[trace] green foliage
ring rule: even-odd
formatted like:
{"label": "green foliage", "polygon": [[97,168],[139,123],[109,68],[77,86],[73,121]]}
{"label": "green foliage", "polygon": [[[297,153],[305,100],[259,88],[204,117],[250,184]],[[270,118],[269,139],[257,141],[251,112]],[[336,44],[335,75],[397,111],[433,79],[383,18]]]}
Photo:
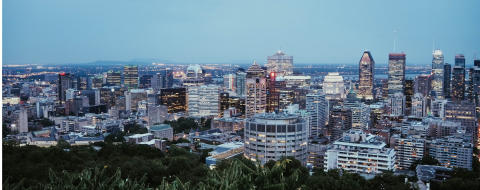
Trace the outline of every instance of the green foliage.
{"label": "green foliage", "polygon": [[70,143],[65,140],[62,138],[60,138],[57,142],[57,143],[56,147],[60,149],[60,150],[69,149],[71,147]]}
{"label": "green foliage", "polygon": [[148,129],[137,124],[128,124],[124,126],[124,130],[128,132],[130,134],[143,134],[148,133]]}
{"label": "green foliage", "polygon": [[427,156],[420,158],[422,159],[417,160],[413,163],[411,165],[409,169],[409,170],[416,171],[416,167],[419,165],[440,165],[439,161],[434,158],[431,156],[427,155]]}
{"label": "green foliage", "polygon": [[55,124],[55,122],[50,120],[47,118],[42,118],[44,119],[39,122],[44,126],[54,126]]}
{"label": "green foliage", "polygon": [[192,128],[195,130],[197,129],[198,125],[193,118],[186,118],[182,117],[175,121],[176,120],[170,121],[164,121],[165,124],[169,124],[173,129],[174,133],[189,132]]}
{"label": "green foliage", "polygon": [[3,137],[1,138],[4,138],[12,132],[10,128],[9,127],[8,128],[6,124],[2,124],[2,135]]}

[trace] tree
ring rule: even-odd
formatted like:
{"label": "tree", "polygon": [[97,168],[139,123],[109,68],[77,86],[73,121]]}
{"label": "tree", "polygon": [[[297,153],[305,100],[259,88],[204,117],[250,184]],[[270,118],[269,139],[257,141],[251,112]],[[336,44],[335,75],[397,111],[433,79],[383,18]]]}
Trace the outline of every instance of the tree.
{"label": "tree", "polygon": [[8,127],[7,126],[5,123],[3,124],[2,125],[2,134],[3,138],[4,138],[12,132],[12,130]]}
{"label": "tree", "polygon": [[211,129],[211,125],[212,119],[207,119],[205,122],[205,128]]}
{"label": "tree", "polygon": [[64,139],[61,137],[60,138],[57,142],[57,143],[56,147],[62,150],[66,149],[70,149],[71,146],[69,142],[68,142]]}
{"label": "tree", "polygon": [[428,155],[427,156],[420,158],[422,159],[417,160],[413,163],[411,165],[409,169],[409,170],[416,171],[416,167],[419,165],[440,165],[439,161],[432,157],[433,156]]}

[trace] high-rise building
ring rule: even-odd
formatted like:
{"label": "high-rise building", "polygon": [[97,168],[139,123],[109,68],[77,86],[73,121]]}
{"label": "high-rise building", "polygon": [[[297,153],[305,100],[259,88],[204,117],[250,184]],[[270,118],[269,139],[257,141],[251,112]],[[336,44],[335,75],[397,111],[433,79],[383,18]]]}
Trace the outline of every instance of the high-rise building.
{"label": "high-rise building", "polygon": [[326,164],[325,171],[332,169],[341,169],[353,173],[368,173],[375,174],[393,170],[395,169],[395,160],[396,154],[395,150],[386,147],[386,143],[377,139],[378,137],[372,134],[367,134],[361,130],[352,129],[340,135],[341,138],[335,141],[332,147],[327,150],[325,162]]}
{"label": "high-rise building", "polygon": [[404,53],[390,53],[389,56],[389,61],[388,82],[388,96],[393,96],[396,92],[405,93],[405,76],[406,58],[406,54]]}
{"label": "high-rise building", "polygon": [[452,137],[448,137],[446,138],[439,138],[432,140],[427,141],[427,155],[431,156],[435,159],[439,161],[441,166],[450,167],[464,168],[472,171],[472,160],[473,148],[472,144],[464,139],[460,138]]}
{"label": "high-rise building", "polygon": [[461,67],[466,68],[465,65],[465,59],[464,54],[456,54],[455,57],[455,66],[457,66]]}
{"label": "high-rise building", "polygon": [[204,77],[204,72],[201,67],[197,64],[192,64],[187,68],[186,75],[186,79],[183,80],[183,85],[187,87],[194,86],[200,86],[205,84]]}
{"label": "high-rise building", "polygon": [[236,86],[236,91],[237,95],[245,95],[246,93],[246,83],[247,73],[242,71],[237,71]]}
{"label": "high-rise building", "polygon": [[108,107],[106,108],[109,109],[113,107],[116,107],[116,98],[120,97],[124,97],[124,94],[126,90],[124,87],[116,86],[105,86],[100,89],[100,104],[104,104]]}
{"label": "high-rise building", "polygon": [[425,97],[420,93],[415,93],[412,99],[411,115],[417,117],[421,118],[425,117],[427,112],[426,109],[426,105],[427,101]]}
{"label": "high-rise building", "polygon": [[138,88],[141,89],[146,89],[152,87],[151,84],[153,76],[154,75],[146,75],[146,74],[139,77],[139,84]]}
{"label": "high-rise building", "polygon": [[69,73],[60,73],[58,76],[58,97],[57,97],[60,102],[61,103],[63,104],[65,102],[66,98],[66,90],[72,88],[72,80]]}
{"label": "high-rise building", "polygon": [[229,96],[229,107],[233,107],[237,109],[238,111],[238,113],[242,113],[242,115],[245,115],[246,103],[246,96]]}
{"label": "high-rise building", "polygon": [[278,114],[272,113],[266,113],[262,114],[257,114],[245,120],[245,139],[244,156],[254,162],[258,158],[262,165],[271,160],[276,161],[283,157],[287,157],[291,156],[298,160],[303,164],[305,164],[307,156],[308,127],[304,119],[295,114],[287,114],[282,113]]}
{"label": "high-rise building", "polygon": [[415,89],[414,93],[420,93],[425,97],[429,96],[430,88],[431,77],[432,78],[430,75],[421,74],[423,75],[416,75],[415,80],[415,86],[414,84]]}
{"label": "high-rise building", "polygon": [[452,91],[452,99],[455,100],[464,100],[465,98],[465,68],[460,66],[455,66],[453,69]]}
{"label": "high-rise building", "polygon": [[101,76],[93,76],[95,77],[91,77],[92,83],[92,89],[98,89],[102,88],[103,83],[103,79],[105,79]]}
{"label": "high-rise building", "polygon": [[124,85],[127,89],[128,90],[133,89],[137,89],[138,87],[138,66],[136,65],[125,65],[124,68]]}
{"label": "high-rise building", "polygon": [[324,135],[328,118],[328,102],[326,98],[325,99],[325,94],[314,93],[308,94],[307,95],[307,104],[306,110],[311,113],[310,128],[310,136],[317,136],[321,134]]}
{"label": "high-rise building", "polygon": [[224,81],[224,86],[227,90],[231,91],[236,92],[237,82],[237,75],[235,74],[227,74],[229,75],[224,75],[223,79]]}
{"label": "high-rise building", "polygon": [[257,78],[247,78],[246,83],[247,81],[247,92],[246,107],[246,111],[245,118],[250,118],[254,116],[256,114],[261,113],[267,111],[267,88],[266,90],[267,83],[266,78],[259,78],[255,77]]}
{"label": "high-rise building", "polygon": [[412,78],[408,77],[405,80],[405,92],[406,100],[405,104],[406,108],[410,109],[412,106],[412,98],[414,94],[414,80]]}
{"label": "high-rise building", "polygon": [[247,75],[246,78],[252,78],[256,77],[259,78],[263,78],[267,77],[266,72],[255,60],[252,65],[251,65],[247,71]]}
{"label": "high-rise building", "polygon": [[422,138],[418,135],[414,135],[394,134],[390,139],[390,147],[394,147],[396,154],[396,169],[405,169],[403,170],[409,169],[411,165],[417,160],[421,159],[425,155],[426,142],[425,138]]}
{"label": "high-rise building", "polygon": [[451,96],[451,75],[452,69],[450,64],[446,63],[445,62],[444,69],[444,88],[443,86],[444,94],[445,98],[450,98]]}
{"label": "high-rise building", "polygon": [[267,73],[271,73],[273,72],[281,74],[282,72],[283,76],[288,76],[293,75],[293,56],[286,56],[284,52],[278,51],[275,55],[269,56],[268,55],[267,66]]}
{"label": "high-rise building", "polygon": [[165,88],[172,88],[174,83],[173,74],[173,70],[171,69],[166,69],[165,80]]}
{"label": "high-rise building", "polygon": [[432,67],[432,75],[431,90],[435,91],[437,95],[440,99],[444,97],[443,91],[444,75],[444,59],[443,54],[441,50],[437,49],[438,50],[435,50],[433,54]]}
{"label": "high-rise building", "polygon": [[287,89],[288,88],[310,88],[311,76],[283,76],[284,80],[285,79]]}
{"label": "high-rise building", "polygon": [[278,76],[277,73],[270,73],[269,79],[268,77],[267,79],[269,84],[267,84],[267,112],[271,112],[276,111],[274,110],[280,111],[280,109],[285,109],[280,107],[280,91],[286,87],[285,79],[281,76]]}
{"label": "high-rise building", "polygon": [[112,70],[107,72],[107,81],[106,81],[109,85],[120,86],[121,84],[121,72],[119,71],[114,71]]}
{"label": "high-rise building", "polygon": [[470,67],[469,78],[469,100],[476,104],[477,106],[480,105],[479,98],[480,100],[480,67],[473,66],[475,67],[471,68]]}
{"label": "high-rise building", "polygon": [[166,119],[167,121],[168,117],[168,107],[163,105],[155,105],[153,106],[148,106],[148,125],[151,126],[158,124],[163,124]]}
{"label": "high-rise building", "polygon": [[346,97],[345,90],[344,82],[343,80],[343,76],[340,76],[338,72],[329,72],[327,76],[326,75],[323,84],[323,93],[327,95],[326,99],[342,99]]}
{"label": "high-rise building", "polygon": [[388,98],[388,79],[382,79],[381,82],[382,80],[381,96],[382,99],[387,100]]}
{"label": "high-rise building", "polygon": [[164,88],[165,84],[164,80],[164,76],[160,73],[156,73],[158,74],[153,75],[151,83],[151,87],[155,89],[159,89]]}
{"label": "high-rise building", "polygon": [[228,110],[226,109],[230,108],[230,102],[229,93],[227,92],[220,92],[220,108],[219,113],[220,111],[220,117],[224,117],[224,110]]}
{"label": "high-rise building", "polygon": [[474,62],[474,66],[479,67],[480,67],[480,60],[475,59]]}
{"label": "high-rise building", "polygon": [[13,111],[12,114],[11,118],[12,124],[15,124],[15,126],[13,129],[14,131],[18,131],[20,133],[28,132],[28,117],[27,110],[23,108],[22,109]]}
{"label": "high-rise building", "polygon": [[330,136],[330,140],[333,141],[341,137],[343,132],[352,129],[352,111],[349,107],[345,107],[335,106],[337,107],[333,107],[333,108],[330,112],[329,120],[327,129],[328,131],[328,135]]}
{"label": "high-rise building", "polygon": [[143,100],[147,101],[147,91],[143,89],[133,89],[128,92],[125,92],[126,110],[137,111],[138,111],[139,106],[139,102],[143,101]]}
{"label": "high-rise building", "polygon": [[472,135],[472,140],[473,142],[477,142],[478,136],[478,124],[476,121],[476,108],[475,104],[470,103],[467,101],[456,101],[452,102],[448,102],[446,105],[445,112],[445,121],[461,122],[461,125],[466,128],[466,133]]}
{"label": "high-rise building", "polygon": [[184,88],[164,88],[166,89],[161,89],[160,100],[160,104],[168,107],[168,113],[171,113],[170,114],[179,112],[186,111],[187,107],[186,93],[186,89]]}
{"label": "high-rise building", "polygon": [[352,111],[352,128],[362,129],[366,129],[369,127],[370,119],[370,107],[365,104],[365,103],[361,102],[361,99],[357,98],[357,94],[353,88],[351,88],[343,104],[345,108],[346,107],[350,108]]}
{"label": "high-rise building", "polygon": [[373,91],[374,87],[374,71],[375,63],[369,51],[365,51],[362,56],[359,63],[359,85],[357,97],[362,99],[363,98],[368,100],[373,99],[374,99],[374,95]]}
{"label": "high-rise building", "polygon": [[398,92],[388,98],[388,104],[390,108],[390,114],[393,115],[404,115],[405,113],[406,98],[403,93]]}

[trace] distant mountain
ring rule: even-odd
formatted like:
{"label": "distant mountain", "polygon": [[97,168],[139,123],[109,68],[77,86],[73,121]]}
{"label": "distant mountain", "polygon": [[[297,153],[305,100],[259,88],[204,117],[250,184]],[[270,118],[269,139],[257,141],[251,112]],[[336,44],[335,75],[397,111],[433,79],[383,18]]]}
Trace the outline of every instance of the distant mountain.
{"label": "distant mountain", "polygon": [[178,62],[170,61],[171,60],[156,59],[150,58],[152,59],[132,59],[131,62],[140,62],[155,63],[176,63]]}

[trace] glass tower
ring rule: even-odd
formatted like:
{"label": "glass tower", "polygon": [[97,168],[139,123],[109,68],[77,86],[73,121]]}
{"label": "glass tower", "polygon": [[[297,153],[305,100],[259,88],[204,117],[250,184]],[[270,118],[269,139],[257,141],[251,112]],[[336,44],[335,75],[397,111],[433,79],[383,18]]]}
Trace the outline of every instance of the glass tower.
{"label": "glass tower", "polygon": [[374,99],[373,91],[374,81],[374,71],[375,63],[369,51],[365,51],[362,56],[359,63],[359,87],[357,97],[360,98],[370,99]]}
{"label": "glass tower", "polygon": [[136,65],[125,65],[124,68],[124,84],[127,89],[137,89],[138,87],[138,66]]}
{"label": "glass tower", "polygon": [[441,50],[437,49],[433,54],[432,67],[432,71],[431,73],[433,77],[431,84],[431,90],[436,92],[437,96],[440,98],[444,97],[443,91],[444,75],[444,59],[443,54]]}
{"label": "glass tower", "polygon": [[450,97],[451,89],[451,73],[452,69],[450,64],[446,63],[445,62],[444,69],[444,85],[443,90],[444,88],[444,94],[445,98]]}
{"label": "glass tower", "polygon": [[460,66],[455,66],[453,69],[452,89],[452,99],[455,100],[464,100],[465,98],[465,68]]}
{"label": "glass tower", "polygon": [[275,55],[269,56],[268,55],[267,66],[267,73],[271,73],[274,72],[279,73],[283,73],[284,76],[288,76],[293,75],[293,56],[286,56],[284,52],[278,51]]}
{"label": "glass tower", "polygon": [[406,54],[404,53],[390,53],[389,56],[389,61],[388,82],[388,95],[389,97],[394,95],[395,93],[399,92],[404,93],[405,91],[405,74]]}

